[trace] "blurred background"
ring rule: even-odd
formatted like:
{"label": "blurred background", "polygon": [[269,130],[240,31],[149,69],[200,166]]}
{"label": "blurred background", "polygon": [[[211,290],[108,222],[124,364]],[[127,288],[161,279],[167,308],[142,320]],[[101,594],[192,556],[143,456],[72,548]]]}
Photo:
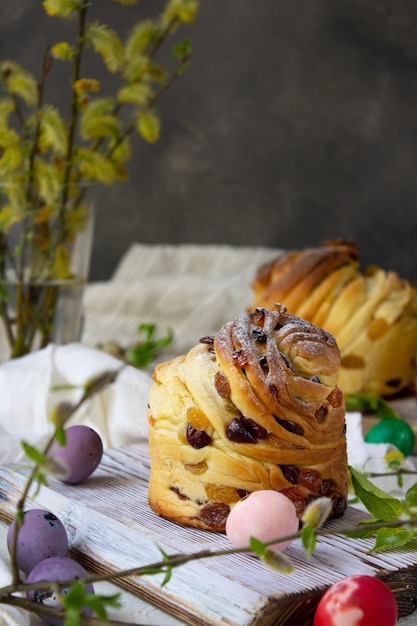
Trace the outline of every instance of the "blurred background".
{"label": "blurred background", "polygon": [[[194,51],[191,68],[158,104],[163,127],[161,139],[151,147],[137,139],[130,164],[130,181],[98,190],[95,239],[90,280],[107,280],[130,243],[214,243],[287,248],[313,246],[326,239],[344,237],[359,243],[363,264],[377,264],[417,283],[417,3],[413,0],[202,0],[197,21],[180,34],[191,39]],[[45,44],[54,44],[72,23],[46,16],[39,0],[0,0],[0,58],[16,60],[37,74]],[[136,7],[122,7],[109,0],[95,0],[90,14],[123,34],[135,20],[155,13],[164,5],[160,0],[141,0]],[[60,63],[52,70],[62,74],[58,81],[54,76],[54,97],[59,100],[69,84]],[[92,71],[100,75],[100,64]]]}

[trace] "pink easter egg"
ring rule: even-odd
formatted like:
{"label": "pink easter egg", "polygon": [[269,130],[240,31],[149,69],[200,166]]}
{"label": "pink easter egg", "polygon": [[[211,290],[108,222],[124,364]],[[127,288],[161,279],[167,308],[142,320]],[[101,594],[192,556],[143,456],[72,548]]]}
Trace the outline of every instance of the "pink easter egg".
{"label": "pink easter egg", "polygon": [[[296,533],[299,528],[299,521],[294,504],[286,496],[279,492],[271,490],[260,490],[252,493],[240,501],[231,509],[226,522],[226,535],[233,546],[238,548],[248,546],[252,537],[264,542]],[[290,545],[291,540],[274,543],[268,548],[278,551],[283,551]]]}

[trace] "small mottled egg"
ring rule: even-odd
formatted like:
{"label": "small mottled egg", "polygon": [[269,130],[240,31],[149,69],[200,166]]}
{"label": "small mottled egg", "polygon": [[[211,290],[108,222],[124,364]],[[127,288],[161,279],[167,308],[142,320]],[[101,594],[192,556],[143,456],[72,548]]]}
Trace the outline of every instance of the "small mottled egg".
{"label": "small mottled egg", "polygon": [[[279,492],[271,490],[260,490],[252,493],[238,502],[231,510],[226,521],[226,535],[233,546],[238,548],[248,546],[252,537],[264,542],[296,533],[299,528],[299,521],[294,504],[286,496]],[[290,545],[291,541],[273,543],[270,548],[277,551],[283,551]]]}
{"label": "small mottled egg", "polygon": [[69,484],[76,484],[84,481],[91,476],[100,463],[103,455],[103,445],[101,437],[96,431],[89,427],[84,425],[74,425],[69,427],[65,430],[66,438],[65,446],[62,446],[56,441],[52,444],[49,455],[60,459],[67,465],[69,472],[62,482]]}

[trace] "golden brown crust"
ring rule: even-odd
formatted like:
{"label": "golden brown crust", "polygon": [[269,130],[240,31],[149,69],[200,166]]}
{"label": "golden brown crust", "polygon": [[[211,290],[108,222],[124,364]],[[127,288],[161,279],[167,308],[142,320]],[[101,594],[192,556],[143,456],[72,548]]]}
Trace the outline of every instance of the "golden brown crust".
{"label": "golden brown crust", "polygon": [[282,302],[290,312],[326,329],[336,338],[341,354],[339,386],[346,393],[369,392],[388,396],[414,386],[417,373],[415,356],[417,351],[417,298],[415,288],[407,281],[402,279],[394,272],[388,272],[376,267],[361,271],[359,264],[357,247],[352,243],[338,240],[326,243],[319,247],[287,252],[271,261],[268,268],[261,267],[253,281],[254,306],[271,307],[275,301]]}
{"label": "golden brown crust", "polygon": [[335,340],[329,333],[287,313],[285,307],[277,306],[276,310],[259,309],[224,325],[214,338],[207,338],[185,355],[156,367],[149,399],[149,439],[151,466],[148,501],[156,512],[179,523],[222,532],[230,508],[243,496],[255,490],[272,489],[286,492],[296,505],[300,513],[312,498],[325,494],[333,498],[335,515],[341,515],[346,507],[347,485],[347,467],[343,396],[336,385],[340,355]]}
{"label": "golden brown crust", "polygon": [[326,277],[331,273],[347,265],[356,267],[358,263],[358,248],[351,242],[340,240],[336,242],[327,242],[318,248],[311,248],[304,250],[291,251],[279,256],[260,267],[252,285],[256,300],[256,306],[272,307],[275,302],[284,302],[288,310],[292,310],[304,301],[305,293],[315,288]]}

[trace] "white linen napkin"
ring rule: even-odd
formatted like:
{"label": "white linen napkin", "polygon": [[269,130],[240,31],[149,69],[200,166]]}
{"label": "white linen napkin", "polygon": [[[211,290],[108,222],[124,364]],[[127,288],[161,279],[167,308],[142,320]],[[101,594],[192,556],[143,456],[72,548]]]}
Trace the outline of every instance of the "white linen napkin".
{"label": "white linen napkin", "polygon": [[[38,446],[44,438],[53,432],[53,427],[48,418],[52,409],[60,401],[76,402],[82,394],[82,385],[93,376],[107,370],[119,369],[121,362],[106,353],[78,344],[59,346],[51,344],[46,348],[0,365],[0,464],[18,461],[24,456],[20,444],[21,439]],[[83,423],[95,429],[101,436],[104,447],[116,447],[139,441],[147,438],[147,409],[148,391],[152,382],[151,375],[129,366],[121,371],[115,382],[93,397],[68,421],[68,425]],[[67,388],[57,391],[58,386]]]}

